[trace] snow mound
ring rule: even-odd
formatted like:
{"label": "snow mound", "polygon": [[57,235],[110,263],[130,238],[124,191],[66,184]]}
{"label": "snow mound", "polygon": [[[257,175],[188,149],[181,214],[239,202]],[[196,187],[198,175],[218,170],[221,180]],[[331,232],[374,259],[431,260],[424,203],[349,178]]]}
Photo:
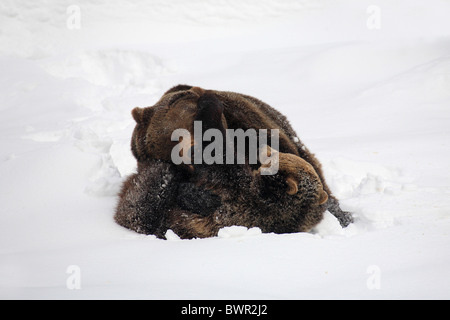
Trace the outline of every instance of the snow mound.
{"label": "snow mound", "polygon": [[392,167],[376,163],[357,161],[340,157],[326,162],[325,171],[328,177],[328,182],[334,194],[339,198],[346,198],[370,194],[388,192],[402,188],[402,173],[400,168]]}
{"label": "snow mound", "polygon": [[249,228],[241,226],[232,226],[230,227],[225,227],[220,229],[218,233],[218,237],[223,239],[228,238],[238,238],[252,236],[258,235],[262,234],[261,229],[257,227]]}

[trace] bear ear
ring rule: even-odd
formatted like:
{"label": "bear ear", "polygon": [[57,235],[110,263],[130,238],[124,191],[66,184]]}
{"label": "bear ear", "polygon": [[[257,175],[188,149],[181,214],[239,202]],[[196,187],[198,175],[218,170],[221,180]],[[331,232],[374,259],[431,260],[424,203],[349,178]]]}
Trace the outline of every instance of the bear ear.
{"label": "bear ear", "polygon": [[145,109],[137,107],[133,109],[132,112],[131,112],[134,119],[138,124],[142,122],[142,121],[144,110]]}
{"label": "bear ear", "polygon": [[222,102],[212,93],[204,93],[198,100],[197,105],[198,109],[195,121],[203,121],[203,129],[206,130],[212,128],[218,129],[225,132],[222,121],[222,117],[224,109]]}
{"label": "bear ear", "polygon": [[211,93],[207,93],[202,95],[201,95],[199,99],[198,100],[198,104],[199,114],[202,115],[209,115],[222,114],[224,109],[222,102],[213,94]]}
{"label": "bear ear", "polygon": [[328,194],[323,190],[322,189],[319,197],[318,204],[321,205],[325,203],[328,199]]}
{"label": "bear ear", "polygon": [[293,195],[297,193],[298,192],[298,188],[297,184],[293,178],[289,177],[286,180],[287,186],[288,184],[287,192],[289,195]]}

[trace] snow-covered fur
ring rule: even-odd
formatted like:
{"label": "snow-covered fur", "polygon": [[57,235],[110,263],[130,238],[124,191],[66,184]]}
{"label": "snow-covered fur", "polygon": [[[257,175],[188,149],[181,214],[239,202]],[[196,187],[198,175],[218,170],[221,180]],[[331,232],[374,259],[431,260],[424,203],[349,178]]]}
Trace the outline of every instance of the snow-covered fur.
{"label": "snow-covered fur", "polygon": [[[345,226],[352,222],[351,214],[340,210],[338,201],[331,193],[325,182],[319,162],[299,140],[285,117],[271,107],[255,98],[236,93],[207,90],[185,85],[180,85],[167,91],[154,107],[133,109],[132,114],[137,123],[131,142],[132,151],[138,162],[138,172],[126,180],[119,195],[115,218],[119,224],[140,233],[153,234],[163,238],[167,230],[171,229],[182,238],[207,237],[216,235],[220,228],[235,225],[258,227],[264,232],[287,233],[308,231],[321,221],[324,212],[328,209]],[[278,153],[279,169],[276,175],[261,175],[261,162],[255,165],[243,164],[211,164],[176,165],[171,162],[170,153],[176,142],[170,141],[173,130],[183,128],[193,132],[193,122],[202,119],[204,131],[209,128],[226,129],[279,129],[279,150],[265,149],[260,151]]]}

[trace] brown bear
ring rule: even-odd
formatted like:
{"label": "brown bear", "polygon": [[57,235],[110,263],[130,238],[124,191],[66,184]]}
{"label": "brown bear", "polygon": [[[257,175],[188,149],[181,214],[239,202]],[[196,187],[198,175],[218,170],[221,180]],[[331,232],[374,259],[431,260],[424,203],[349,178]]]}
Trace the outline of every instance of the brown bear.
{"label": "brown bear", "polygon": [[[320,163],[299,140],[285,117],[275,109],[255,98],[237,93],[210,90],[184,85],[179,85],[167,91],[153,107],[132,109],[132,115],[136,122],[130,147],[139,164],[137,172],[126,179],[120,193],[115,215],[118,224],[140,233],[151,234],[163,238],[169,228],[182,238],[201,238],[215,236],[222,227],[237,225],[249,227],[259,227],[263,232],[286,233],[308,231],[321,221],[324,212],[328,209],[344,227],[353,221],[352,215],[341,210],[338,201],[332,194],[325,182]],[[269,155],[278,155],[278,173],[266,175],[260,173],[268,163],[250,163],[247,156],[244,163],[203,163],[175,164],[172,160],[172,150],[180,141],[172,141],[172,133],[177,129],[183,129],[190,133],[194,132],[195,121],[202,121],[202,134],[209,129],[216,129],[224,133],[228,129],[278,130],[278,150],[270,148],[272,140],[268,139],[267,146],[260,146],[257,153]],[[198,145],[192,133],[190,141],[184,141],[189,147]],[[183,158],[191,160],[194,152],[192,147],[189,153],[182,154]],[[232,148],[232,156],[235,160],[238,152]]]}

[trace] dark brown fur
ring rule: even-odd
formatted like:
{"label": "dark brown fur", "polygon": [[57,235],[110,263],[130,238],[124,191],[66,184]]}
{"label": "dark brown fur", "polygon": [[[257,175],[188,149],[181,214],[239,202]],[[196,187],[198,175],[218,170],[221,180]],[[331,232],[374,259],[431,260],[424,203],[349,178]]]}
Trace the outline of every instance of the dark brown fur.
{"label": "dark brown fur", "polygon": [[[351,215],[341,210],[336,198],[332,196],[323,176],[320,163],[298,139],[286,118],[276,110],[256,98],[236,93],[207,90],[184,85],[180,85],[168,90],[153,107],[133,109],[132,114],[137,123],[131,142],[132,151],[138,162],[138,173],[129,177],[124,183],[114,219],[121,225],[138,232],[162,237],[169,228],[182,238],[205,237],[215,236],[221,227],[236,225],[261,228],[263,232],[283,233],[308,231],[320,221],[326,208],[335,215],[344,227],[352,221]],[[261,166],[240,165],[174,165],[170,158],[171,150],[179,142],[171,142],[172,131],[182,127],[192,133],[194,120],[203,120],[204,126],[222,129],[279,129],[279,172],[272,176],[260,175]]]}

